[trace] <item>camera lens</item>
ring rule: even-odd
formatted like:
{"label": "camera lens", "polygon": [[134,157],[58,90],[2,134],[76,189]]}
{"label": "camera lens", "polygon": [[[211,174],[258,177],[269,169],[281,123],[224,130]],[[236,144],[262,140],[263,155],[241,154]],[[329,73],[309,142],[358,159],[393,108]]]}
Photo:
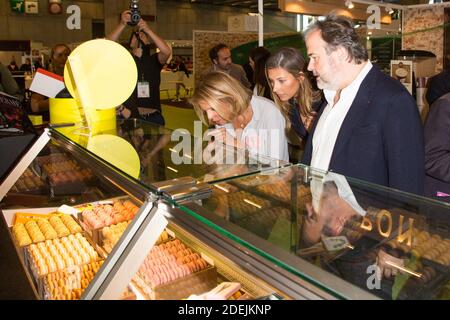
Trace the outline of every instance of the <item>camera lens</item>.
{"label": "camera lens", "polygon": [[129,7],[131,12],[130,20],[131,21],[127,23],[132,26],[136,26],[141,18],[139,9],[138,4],[137,5],[138,0],[132,0]]}

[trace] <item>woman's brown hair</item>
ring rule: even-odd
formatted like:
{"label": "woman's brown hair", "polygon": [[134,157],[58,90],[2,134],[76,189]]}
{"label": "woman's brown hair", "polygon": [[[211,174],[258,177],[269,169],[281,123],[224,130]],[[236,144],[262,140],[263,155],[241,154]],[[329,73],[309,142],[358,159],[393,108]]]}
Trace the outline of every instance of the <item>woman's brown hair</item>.
{"label": "woman's brown hair", "polygon": [[[283,47],[270,56],[266,63],[266,72],[271,69],[281,68],[292,74],[297,79],[303,78],[299,82],[300,86],[296,96],[297,102],[300,107],[300,114],[304,117],[312,117],[315,113],[312,107],[314,102],[320,99],[320,95],[318,92],[314,91],[308,76],[307,65],[305,60],[301,54],[297,49],[290,47]],[[289,114],[291,106],[288,102],[281,102],[275,93],[272,92],[273,97],[275,102],[281,109],[286,116],[287,120],[289,120],[287,115]],[[274,90],[270,83],[272,91]]]}

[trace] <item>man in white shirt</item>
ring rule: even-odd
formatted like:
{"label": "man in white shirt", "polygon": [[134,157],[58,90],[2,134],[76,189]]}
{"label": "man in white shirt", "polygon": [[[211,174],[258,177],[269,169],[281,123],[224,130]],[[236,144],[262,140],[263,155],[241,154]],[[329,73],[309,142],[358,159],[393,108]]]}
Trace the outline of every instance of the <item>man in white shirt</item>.
{"label": "man in white shirt", "polygon": [[331,15],[324,20],[315,22],[304,35],[310,60],[308,68],[316,77],[318,88],[323,89],[326,100],[319,110],[318,117],[306,145],[302,162],[313,167],[327,171],[332,171],[348,176],[413,193],[422,194],[424,174],[424,156],[423,131],[418,110],[414,100],[405,88],[397,81],[383,74],[377,66],[373,66],[369,60],[366,49],[360,41],[351,21],[346,17]]}

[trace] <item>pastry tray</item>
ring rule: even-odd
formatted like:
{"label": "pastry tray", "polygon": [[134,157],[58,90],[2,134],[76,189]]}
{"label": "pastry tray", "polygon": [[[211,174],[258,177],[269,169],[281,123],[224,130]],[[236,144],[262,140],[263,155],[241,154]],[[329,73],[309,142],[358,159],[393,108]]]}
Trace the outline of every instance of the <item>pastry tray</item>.
{"label": "pastry tray", "polygon": [[176,300],[188,298],[192,294],[201,294],[210,290],[217,286],[217,271],[214,266],[210,266],[207,268],[202,270],[164,284],[153,287],[145,282],[137,273],[133,278],[132,283],[139,291],[145,299],[158,300]]}
{"label": "pastry tray", "polygon": [[[47,275],[40,276],[31,261],[32,259],[29,252],[29,246],[25,246],[23,249],[25,265],[28,270],[32,276],[34,284],[37,289],[38,294],[39,293],[41,297],[44,297],[43,284],[43,279],[41,279]],[[87,240],[97,253],[101,259],[106,259],[107,255],[105,251],[99,246],[95,243],[93,241],[89,236],[89,235],[82,231],[82,236]],[[80,265],[83,266],[84,264]]]}

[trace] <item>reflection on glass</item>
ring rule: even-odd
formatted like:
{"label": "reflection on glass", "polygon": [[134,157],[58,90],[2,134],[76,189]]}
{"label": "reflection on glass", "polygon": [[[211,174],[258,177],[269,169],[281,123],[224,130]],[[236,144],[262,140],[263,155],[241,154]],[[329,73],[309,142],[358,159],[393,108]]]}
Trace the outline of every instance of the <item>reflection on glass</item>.
{"label": "reflection on glass", "polygon": [[[91,138],[103,134],[117,135],[130,143],[138,154],[140,165],[139,181],[147,185],[157,182],[188,176],[194,177],[200,182],[213,182],[274,168],[287,165],[287,163],[261,156],[251,155],[244,150],[238,149],[215,142],[210,139],[197,136],[191,136],[188,131],[182,129],[173,131],[156,125],[135,119],[119,120],[115,132],[98,130],[95,134],[79,128],[59,128],[57,131],[87,150]],[[111,158],[103,160],[111,164],[118,163],[120,159],[126,157],[128,152],[122,152],[114,150],[110,155],[118,159],[114,162]],[[105,128],[104,122],[92,123],[93,127]]]}
{"label": "reflection on glass", "polygon": [[[245,230],[236,234],[249,249],[262,247],[256,240],[247,240],[245,233],[249,232],[302,259],[321,269],[346,281],[349,285],[349,292],[353,285],[384,299],[423,299],[450,298],[448,271],[450,264],[450,224],[447,205],[331,173],[327,173],[300,165],[281,169],[276,172],[252,175],[214,184],[212,197],[201,202],[202,210],[193,205],[185,208],[187,212],[195,212],[203,215],[207,218],[212,214],[223,219],[225,223],[216,225],[217,231],[226,230],[229,222]],[[330,287],[337,294],[347,294],[332,286],[325,275],[313,280],[325,287]],[[297,267],[280,260],[279,264],[291,270]],[[263,254],[273,257],[272,248]],[[296,270],[301,275],[305,270]]]}

